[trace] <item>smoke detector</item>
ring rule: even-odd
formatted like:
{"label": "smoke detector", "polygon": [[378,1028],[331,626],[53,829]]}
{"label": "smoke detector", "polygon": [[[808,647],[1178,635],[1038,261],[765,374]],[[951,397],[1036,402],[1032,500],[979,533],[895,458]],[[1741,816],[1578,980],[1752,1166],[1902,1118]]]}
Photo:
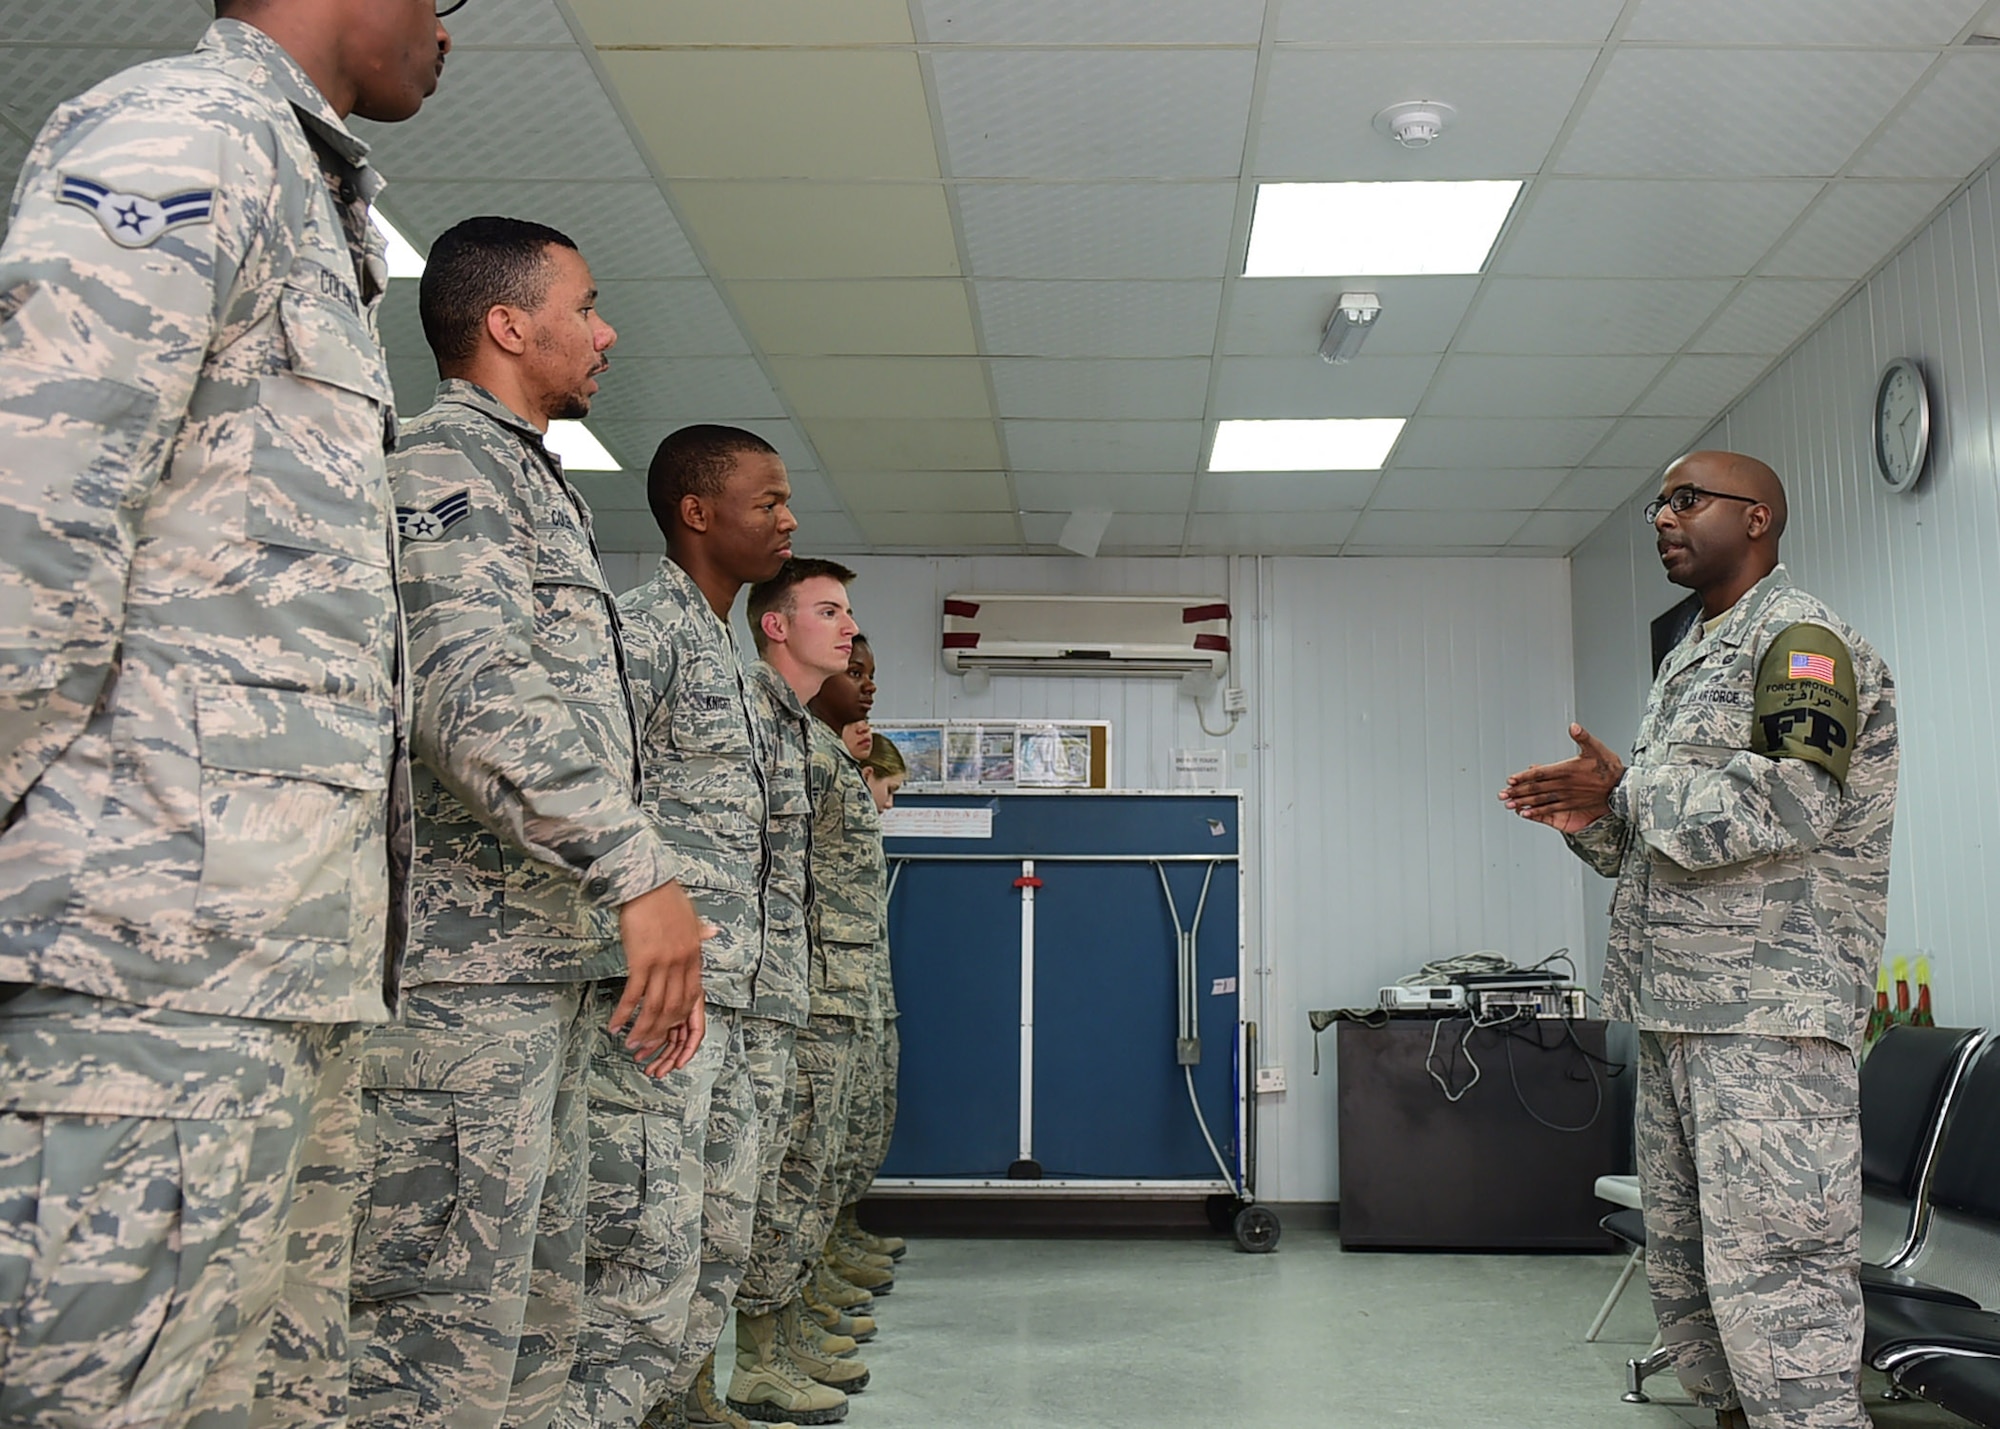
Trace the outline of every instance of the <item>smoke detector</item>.
{"label": "smoke detector", "polygon": [[1403,102],[1389,106],[1374,116],[1373,127],[1407,148],[1423,148],[1432,143],[1458,116],[1454,106],[1441,102],[1424,100]]}

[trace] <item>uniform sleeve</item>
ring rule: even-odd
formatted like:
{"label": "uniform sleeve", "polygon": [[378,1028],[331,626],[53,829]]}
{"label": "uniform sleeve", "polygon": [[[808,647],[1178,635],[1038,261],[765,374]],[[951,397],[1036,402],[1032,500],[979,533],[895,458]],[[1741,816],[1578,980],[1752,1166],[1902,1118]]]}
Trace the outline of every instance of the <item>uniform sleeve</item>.
{"label": "uniform sleeve", "polygon": [[576,871],[593,901],[620,905],[679,877],[682,865],[635,799],[630,768],[608,768],[591,758],[567,700],[534,655],[536,539],[516,475],[431,438],[398,452],[391,460],[400,507],[432,511],[463,493],[468,508],[436,539],[402,543],[402,572],[415,707],[412,749],[464,805],[507,842],[541,861]]}
{"label": "uniform sleeve", "polygon": [[12,808],[81,731],[109,676],[122,629],[127,578],[145,505],[160,478],[224,308],[249,253],[277,224],[275,139],[257,123],[140,94],[59,109],[40,136],[18,182],[0,260],[0,552],[0,814]]}
{"label": "uniform sleeve", "polygon": [[1731,755],[1721,768],[1674,762],[1629,771],[1613,794],[1612,809],[1627,818],[1647,845],[1689,871],[1716,868],[1815,847],[1837,823],[1845,806],[1848,759],[1860,730],[1854,670],[1850,653],[1836,635],[1822,626],[1801,623],[1780,631],[1760,658],[1752,719],[1751,748]]}
{"label": "uniform sleeve", "polygon": [[1618,874],[1629,841],[1631,829],[1628,820],[1619,814],[1607,813],[1582,829],[1565,835],[1565,841],[1573,852],[1596,872],[1605,877],[1614,877]]}

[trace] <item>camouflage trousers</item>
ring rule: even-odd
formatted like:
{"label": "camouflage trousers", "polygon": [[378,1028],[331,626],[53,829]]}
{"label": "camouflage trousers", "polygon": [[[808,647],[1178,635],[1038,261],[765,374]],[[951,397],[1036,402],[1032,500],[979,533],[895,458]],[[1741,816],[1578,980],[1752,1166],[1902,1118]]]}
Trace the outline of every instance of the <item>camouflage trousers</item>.
{"label": "camouflage trousers", "polygon": [[823,1245],[839,1208],[837,1175],[844,1147],[846,1085],[852,1066],[858,1021],[846,1016],[816,1014],[796,1033],[794,1082],[789,1136],[769,1206],[760,1203],[750,1264],[744,1277],[737,1307],[754,1316],[779,1310],[798,1294]]}
{"label": "camouflage trousers", "polygon": [[842,1206],[855,1204],[865,1196],[886,1156],[893,1131],[896,1102],[895,1085],[901,1048],[894,1018],[865,1024],[856,1042],[854,1068],[849,1083],[845,1153],[840,1173]]}
{"label": "camouflage trousers", "polygon": [[1869,1423],[1859,1397],[1863,1316],[1859,1279],[1861,1205],[1858,1069],[1852,1052],[1825,1040],[1640,1032],[1637,1155],[1646,1226],[1649,1282],[1662,1336],[1683,1385],[1703,1407],[1742,1407],[1756,1429],[1864,1429]]}
{"label": "camouflage trousers", "polygon": [[0,1423],[82,1429],[193,1426],[197,1429],[238,1429],[248,1421],[262,1347],[283,1294],[295,1177],[331,1049],[346,1035],[342,1028],[242,1020],[135,1006],[53,989],[29,988],[0,1005]]}
{"label": "camouflage trousers", "polygon": [[590,1061],[590,1165],[584,1331],[559,1420],[566,1429],[635,1429],[658,1403],[684,1394],[720,1337],[748,1255],[757,1191],[757,1110],[740,1011],[710,1005],[704,1043],[688,1066],[661,1079],[650,1078],[619,1039],[602,1030],[622,985],[605,982],[595,991],[597,1034]]}
{"label": "camouflage trousers", "polygon": [[423,985],[408,990],[401,1024],[369,1030],[362,1041],[363,1159],[368,1181],[354,1261],[351,1320],[353,1424],[395,1429],[422,1425],[466,1429],[536,1429],[554,1418],[575,1352],[583,1289],[584,1069],[591,1034],[584,1021],[587,983]]}
{"label": "camouflage trousers", "polygon": [[[776,1211],[780,1176],[790,1144],[796,1094],[795,1085],[797,1073],[796,1041],[799,1029],[788,1023],[752,1016],[745,1021],[746,1042],[759,1120],[759,1157],[757,1203],[752,1232],[753,1255],[758,1232]],[[737,1306],[763,1313],[749,1301],[748,1268],[737,1293]]]}

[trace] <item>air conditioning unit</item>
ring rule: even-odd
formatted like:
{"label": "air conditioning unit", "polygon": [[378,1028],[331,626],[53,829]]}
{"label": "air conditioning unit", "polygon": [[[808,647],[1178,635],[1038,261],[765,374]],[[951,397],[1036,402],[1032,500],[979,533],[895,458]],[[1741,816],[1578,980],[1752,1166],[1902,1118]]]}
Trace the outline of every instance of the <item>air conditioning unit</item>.
{"label": "air conditioning unit", "polygon": [[1230,608],[1220,597],[1111,595],[952,594],[943,603],[942,650],[945,667],[954,673],[997,672],[1222,678],[1228,667]]}

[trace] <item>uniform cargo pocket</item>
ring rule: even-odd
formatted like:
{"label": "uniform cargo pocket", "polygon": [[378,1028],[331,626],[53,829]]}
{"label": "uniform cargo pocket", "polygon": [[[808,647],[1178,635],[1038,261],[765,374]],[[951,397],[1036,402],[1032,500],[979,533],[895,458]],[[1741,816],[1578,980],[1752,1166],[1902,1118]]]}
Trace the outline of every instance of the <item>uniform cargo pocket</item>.
{"label": "uniform cargo pocket", "polygon": [[523,1091],[520,1058],[479,1039],[456,1038],[433,1028],[369,1034],[379,1043],[364,1050],[362,1063],[363,1149],[373,1153],[367,1200],[355,1248],[353,1277],[357,1294],[376,1300],[417,1293],[491,1290],[496,1270],[493,1246],[507,1216],[515,1133]]}
{"label": "uniform cargo pocket", "polygon": [[1783,1303],[1760,1305],[1754,1313],[1760,1335],[1770,1345],[1774,1378],[1780,1382],[1826,1378],[1853,1373],[1861,1353],[1861,1308],[1858,1302],[1849,1307],[1830,1291],[1810,1290]]}
{"label": "uniform cargo pocket", "polygon": [[394,733],[389,711],[364,709],[308,693],[249,686],[206,686],[195,692],[203,855],[195,910],[198,921],[227,935],[247,938],[349,940],[358,910],[371,917],[386,901],[385,802]]}

